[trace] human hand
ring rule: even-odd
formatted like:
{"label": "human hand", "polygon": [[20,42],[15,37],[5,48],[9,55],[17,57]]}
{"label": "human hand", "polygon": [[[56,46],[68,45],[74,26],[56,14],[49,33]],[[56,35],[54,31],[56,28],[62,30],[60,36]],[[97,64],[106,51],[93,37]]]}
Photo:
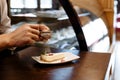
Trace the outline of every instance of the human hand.
{"label": "human hand", "polygon": [[9,34],[9,45],[12,46],[23,46],[27,44],[32,44],[36,42],[37,41],[47,41],[50,37],[52,35],[42,36],[41,37],[40,31],[45,32],[50,31],[50,29],[46,26],[42,24],[41,25],[39,24],[25,24],[21,26],[14,31],[10,33]]}

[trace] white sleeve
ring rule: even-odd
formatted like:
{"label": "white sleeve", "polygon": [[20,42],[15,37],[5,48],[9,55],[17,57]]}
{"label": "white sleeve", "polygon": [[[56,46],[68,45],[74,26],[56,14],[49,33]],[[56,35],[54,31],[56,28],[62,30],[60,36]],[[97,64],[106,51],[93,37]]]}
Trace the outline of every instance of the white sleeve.
{"label": "white sleeve", "polygon": [[0,0],[0,33],[4,33],[10,28],[11,24],[10,18],[8,16],[8,12],[7,8],[8,10],[6,0]]}

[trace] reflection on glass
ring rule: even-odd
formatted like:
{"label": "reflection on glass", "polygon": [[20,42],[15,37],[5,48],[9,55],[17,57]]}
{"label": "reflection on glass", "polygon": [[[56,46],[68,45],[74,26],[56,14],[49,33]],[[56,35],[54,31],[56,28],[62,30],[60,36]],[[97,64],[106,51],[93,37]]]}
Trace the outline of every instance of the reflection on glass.
{"label": "reflection on glass", "polygon": [[10,7],[13,8],[37,8],[37,0],[10,0]]}

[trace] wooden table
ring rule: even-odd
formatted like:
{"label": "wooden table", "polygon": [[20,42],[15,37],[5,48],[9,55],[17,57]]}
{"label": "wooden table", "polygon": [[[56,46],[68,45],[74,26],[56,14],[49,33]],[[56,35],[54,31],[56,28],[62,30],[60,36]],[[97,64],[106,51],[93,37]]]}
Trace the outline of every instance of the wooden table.
{"label": "wooden table", "polygon": [[[103,53],[85,52],[81,52],[74,50],[76,51],[69,51],[75,54],[80,56],[81,57],[80,59],[75,61],[62,64],[54,64],[50,65],[46,64],[40,64],[35,61],[30,57],[32,56],[39,55],[40,49],[41,48],[34,47],[30,47],[25,49],[24,49],[13,55],[1,56],[0,65],[0,80],[104,80],[108,66],[110,58],[111,55],[108,53]],[[52,49],[53,52],[60,52],[63,50],[60,50]],[[4,52],[4,54],[8,54],[6,53]],[[3,54],[2,52],[1,54]]]}

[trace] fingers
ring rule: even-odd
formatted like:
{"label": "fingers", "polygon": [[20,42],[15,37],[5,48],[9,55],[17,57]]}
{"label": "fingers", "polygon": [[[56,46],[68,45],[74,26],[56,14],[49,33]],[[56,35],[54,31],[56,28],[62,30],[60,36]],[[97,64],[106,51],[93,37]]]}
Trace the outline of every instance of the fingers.
{"label": "fingers", "polygon": [[50,30],[47,26],[43,24],[39,24],[39,30],[42,31],[50,31]]}
{"label": "fingers", "polygon": [[39,35],[39,40],[42,41],[46,41],[44,42],[49,41],[47,40],[51,38],[51,31],[50,30],[46,25],[42,24],[30,24],[30,26],[32,29],[31,28],[32,33],[37,34],[35,35]]}
{"label": "fingers", "polygon": [[21,47],[20,46],[30,45],[36,42],[36,41],[29,37],[30,38],[26,37],[28,38],[25,38],[23,42],[19,41],[14,45]]}
{"label": "fingers", "polygon": [[30,28],[31,28],[31,32],[35,34],[40,35],[38,34],[42,31],[43,32],[50,32],[50,30],[46,25],[42,24],[29,24]]}
{"label": "fingers", "polygon": [[12,36],[13,38],[12,39],[14,40],[13,44],[15,41],[16,46],[19,45],[32,44],[36,42],[37,41],[44,41],[44,42],[48,41],[49,37],[50,39],[51,34],[47,35],[42,35],[42,37],[40,31],[45,32],[47,32],[51,30],[46,26],[42,24],[43,25],[37,24],[25,24],[23,25],[16,30],[14,31]]}
{"label": "fingers", "polygon": [[31,28],[39,30],[39,24],[28,24]]}
{"label": "fingers", "polygon": [[36,29],[42,31],[50,31],[50,30],[46,25],[42,24],[29,24],[30,27],[34,29]]}
{"label": "fingers", "polygon": [[38,29],[35,29],[31,28],[30,31],[32,33],[39,36],[40,33]]}
{"label": "fingers", "polygon": [[39,36],[31,33],[29,33],[30,38],[36,41],[40,40],[39,39]]}

